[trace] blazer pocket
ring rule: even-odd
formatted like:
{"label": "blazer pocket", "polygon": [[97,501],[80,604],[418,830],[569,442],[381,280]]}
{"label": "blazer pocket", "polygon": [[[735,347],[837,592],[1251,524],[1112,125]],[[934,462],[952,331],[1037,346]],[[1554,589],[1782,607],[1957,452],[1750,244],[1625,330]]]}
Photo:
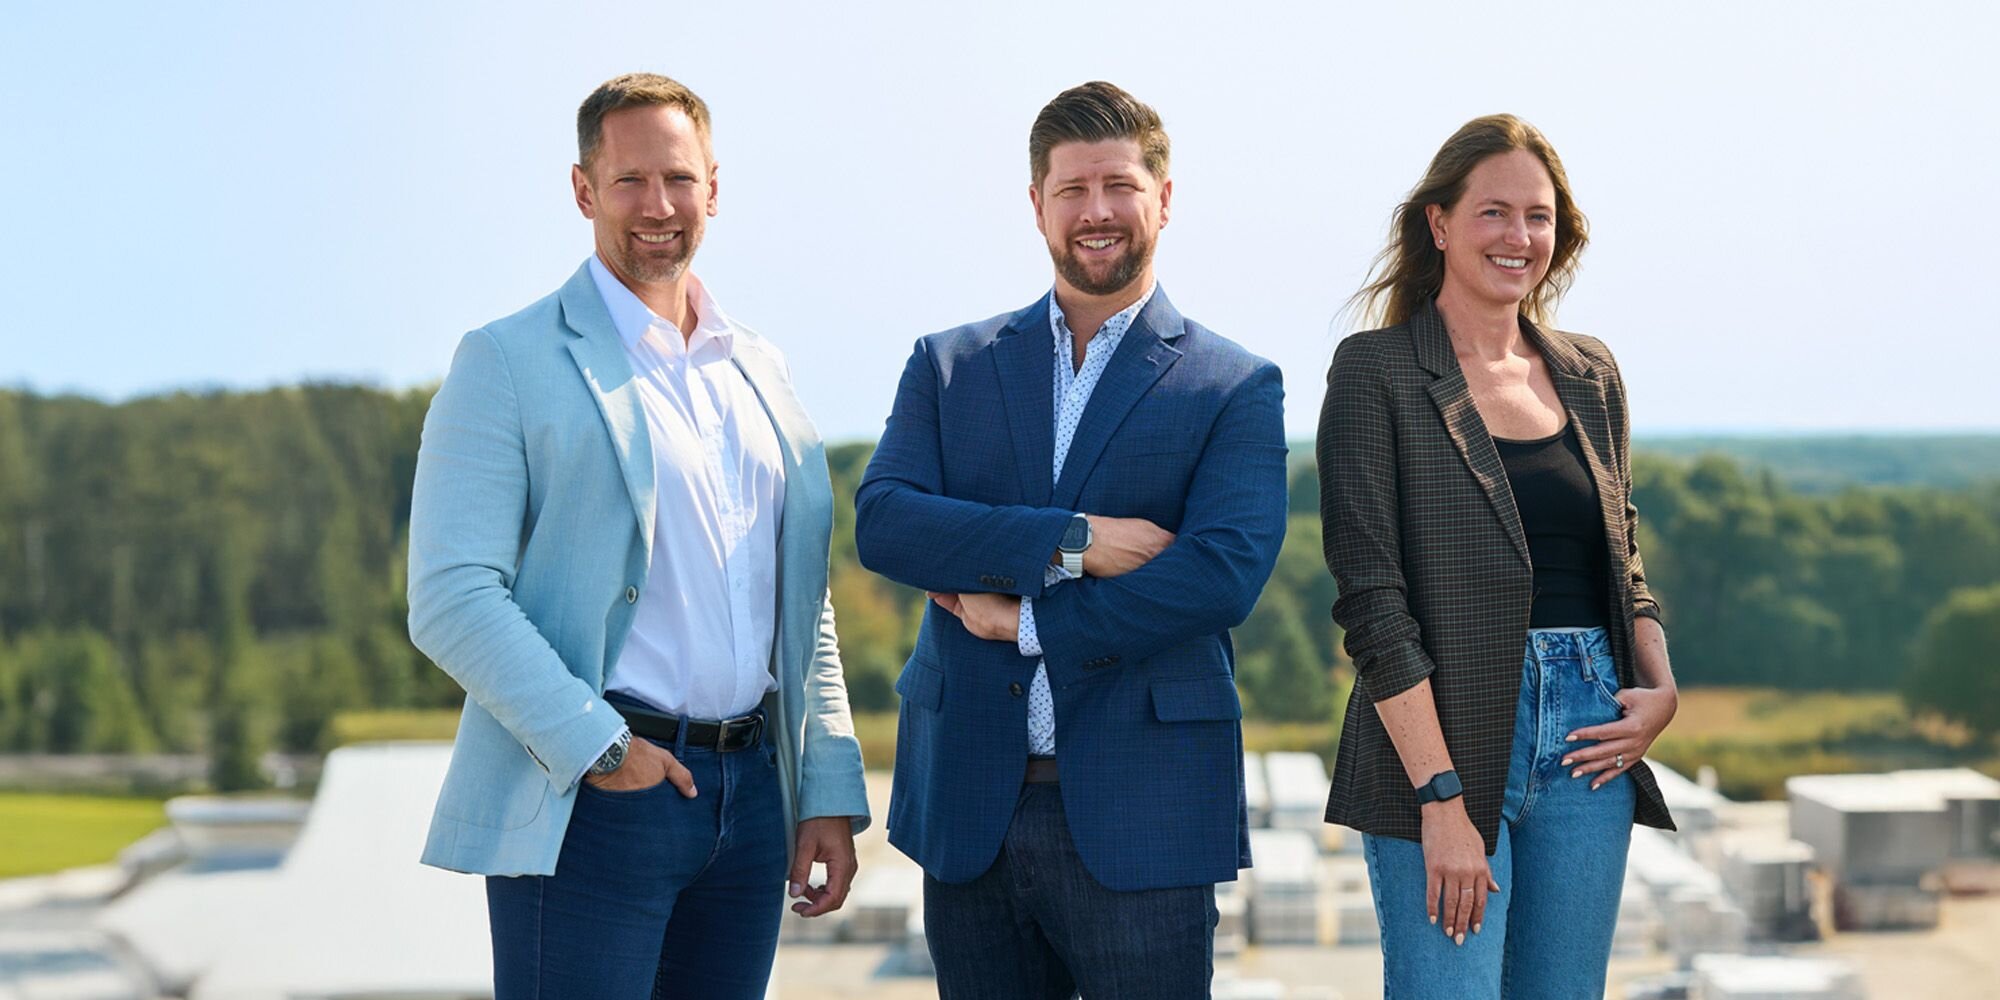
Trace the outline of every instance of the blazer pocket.
{"label": "blazer pocket", "polygon": [[1226,675],[1154,681],[1150,686],[1156,718],[1161,722],[1239,720],[1242,716],[1240,701],[1232,678]]}
{"label": "blazer pocket", "polygon": [[906,664],[895,685],[895,689],[904,702],[922,707],[931,711],[937,711],[941,705],[944,681],[942,672],[922,664],[914,659]]}

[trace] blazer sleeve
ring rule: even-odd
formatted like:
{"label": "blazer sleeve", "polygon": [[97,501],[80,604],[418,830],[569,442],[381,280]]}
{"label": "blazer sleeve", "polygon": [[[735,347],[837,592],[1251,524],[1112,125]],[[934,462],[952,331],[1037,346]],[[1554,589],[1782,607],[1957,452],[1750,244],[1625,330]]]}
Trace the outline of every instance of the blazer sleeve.
{"label": "blazer sleeve", "polygon": [[1287,510],[1281,374],[1275,366],[1263,364],[1238,385],[1223,404],[1193,474],[1177,537],[1161,554],[1132,572],[1109,578],[1082,577],[1049,590],[1034,600],[1033,616],[1051,681],[1060,686],[1081,678],[1085,662],[1145,657],[1198,637],[1222,633],[1246,620],[1274,567],[1285,533]]}
{"label": "blazer sleeve", "polygon": [[850,817],[855,834],[868,827],[870,819],[860,747],[854,731],[837,640],[834,610],[829,594],[824,598],[814,656],[806,678],[806,706],[797,818],[801,820],[833,816]]}
{"label": "blazer sleeve", "polygon": [[1437,668],[1421,641],[1420,625],[1409,612],[1403,566],[1398,447],[1393,406],[1384,360],[1356,337],[1342,341],[1332,362],[1316,440],[1324,555],[1339,590],[1331,615],[1345,631],[1345,644],[1361,684],[1372,702],[1394,697],[1431,676]]}
{"label": "blazer sleeve", "polygon": [[952,593],[985,592],[1034,597],[1041,595],[1045,569],[1073,515],[1063,509],[990,505],[944,496],[943,449],[939,419],[939,377],[927,339],[919,341],[902,377],[892,411],[856,494],[856,548],[862,566],[891,580],[921,590]]}
{"label": "blazer sleeve", "polygon": [[1608,377],[1607,408],[1618,442],[1618,471],[1623,491],[1626,546],[1624,574],[1626,586],[1631,597],[1634,617],[1649,617],[1664,624],[1661,609],[1646,580],[1643,564],[1637,543],[1639,513],[1632,500],[1629,418],[1621,372],[1606,350]]}
{"label": "blazer sleeve", "polygon": [[504,354],[491,334],[481,329],[464,337],[426,416],[418,456],[411,509],[408,584],[409,626],[412,641],[524,746],[559,792],[567,792],[624,726],[622,718],[565,664],[511,596],[528,502],[528,470],[517,400]]}

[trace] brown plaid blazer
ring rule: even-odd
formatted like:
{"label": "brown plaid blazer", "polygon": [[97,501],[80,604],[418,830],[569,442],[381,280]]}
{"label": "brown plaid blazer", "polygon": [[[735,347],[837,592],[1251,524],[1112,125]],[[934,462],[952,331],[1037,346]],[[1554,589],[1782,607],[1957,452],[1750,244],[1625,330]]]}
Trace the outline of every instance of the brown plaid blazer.
{"label": "brown plaid blazer", "polygon": [[[1532,575],[1526,539],[1501,459],[1478,412],[1438,311],[1429,302],[1404,325],[1351,335],[1340,343],[1332,363],[1317,438],[1325,558],[1339,586],[1331,614],[1343,628],[1358,678],[1345,717],[1325,819],[1377,835],[1420,840],[1421,822],[1413,788],[1373,704],[1430,678],[1445,739],[1463,786],[1467,810],[1491,853],[1496,847],[1532,598]],[[1630,502],[1629,429],[1623,384],[1610,352],[1594,337],[1539,329],[1523,318],[1522,331],[1538,347],[1573,424],[1598,494],[1610,558],[1610,638],[1621,686],[1634,684],[1632,623],[1636,615],[1659,617],[1635,543],[1637,512]],[[1674,828],[1650,770],[1642,761],[1627,773],[1638,784],[1635,822],[1666,829]]]}

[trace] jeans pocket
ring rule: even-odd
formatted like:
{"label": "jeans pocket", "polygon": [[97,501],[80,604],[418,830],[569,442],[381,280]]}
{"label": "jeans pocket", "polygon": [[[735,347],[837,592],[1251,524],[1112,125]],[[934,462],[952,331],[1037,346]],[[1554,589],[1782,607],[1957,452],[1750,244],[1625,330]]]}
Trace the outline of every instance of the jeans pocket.
{"label": "jeans pocket", "polygon": [[664,777],[659,782],[638,789],[605,789],[587,781],[580,782],[581,789],[596,797],[608,799],[613,801],[638,799],[649,796],[670,784]]}

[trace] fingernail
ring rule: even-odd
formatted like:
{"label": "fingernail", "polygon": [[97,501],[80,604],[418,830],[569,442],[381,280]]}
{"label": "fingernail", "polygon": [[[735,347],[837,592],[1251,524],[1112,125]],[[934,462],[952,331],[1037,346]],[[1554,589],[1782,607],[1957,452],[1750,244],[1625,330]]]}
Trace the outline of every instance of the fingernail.
{"label": "fingernail", "polygon": [[802,888],[799,882],[794,881],[787,884],[789,895],[793,898],[798,898],[802,893]]}
{"label": "fingernail", "polygon": [[1572,778],[1580,778],[1583,773],[1580,768],[1572,772]]}
{"label": "fingernail", "polygon": [[1429,916],[1429,921],[1432,925],[1436,925],[1439,919],[1434,915]]}
{"label": "fingernail", "polygon": [[1472,928],[1472,930],[1475,935],[1480,933],[1483,927],[1483,923],[1475,923]]}
{"label": "fingernail", "polygon": [[1561,766],[1569,767],[1573,762],[1573,758],[1566,758],[1561,761]]}
{"label": "fingernail", "polygon": [[1461,930],[1455,937],[1455,944],[1459,946],[1463,946],[1465,939],[1465,934]]}
{"label": "fingernail", "polygon": [[1576,741],[1577,737],[1573,734],[1566,737],[1566,742],[1572,742]]}

